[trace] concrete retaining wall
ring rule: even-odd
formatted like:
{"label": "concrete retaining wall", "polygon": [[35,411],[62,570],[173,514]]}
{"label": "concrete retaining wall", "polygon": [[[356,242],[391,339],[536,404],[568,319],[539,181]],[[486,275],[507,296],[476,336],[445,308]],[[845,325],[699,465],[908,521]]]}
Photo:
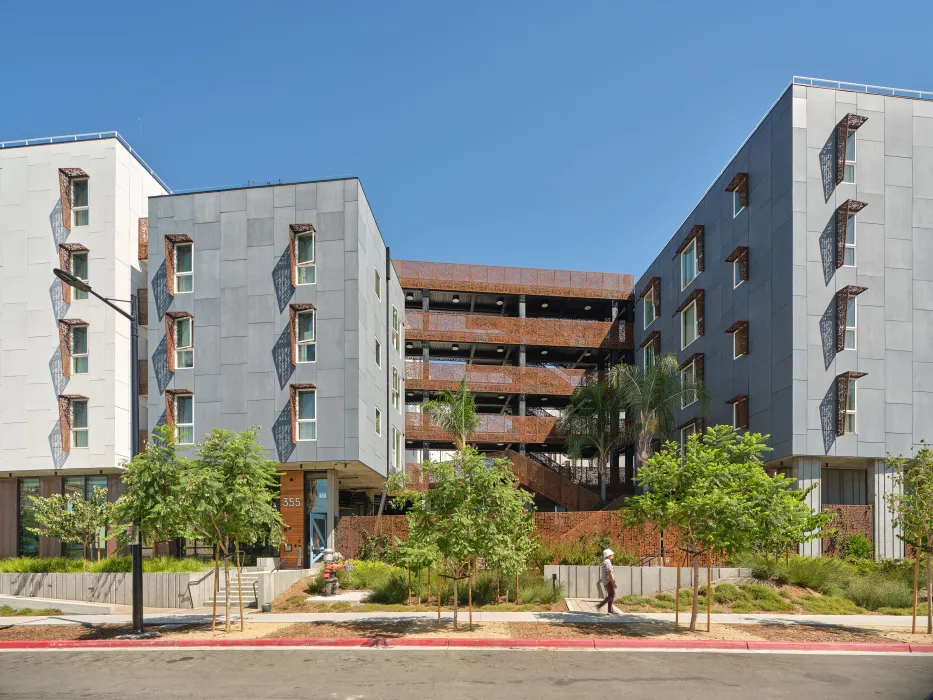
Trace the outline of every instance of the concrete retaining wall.
{"label": "concrete retaining wall", "polygon": [[[677,567],[635,567],[615,566],[614,577],[617,584],[616,598],[627,595],[648,595],[664,591],[673,591],[677,586]],[[554,574],[566,597],[575,598],[600,598],[605,597],[598,586],[599,578],[599,566],[566,566],[548,565],[543,568],[545,581],[552,581]],[[711,571],[713,582],[750,576],[752,572],[748,569],[721,567],[713,567]],[[680,588],[692,586],[692,569],[681,568]],[[707,574],[705,566],[699,570],[699,585],[705,585]]]}
{"label": "concrete retaining wall", "polygon": [[[42,574],[32,573],[0,574],[0,594],[77,601],[132,605],[131,573]],[[213,588],[213,570],[199,573],[143,573],[143,603],[145,607],[162,608],[194,608],[203,606]]]}
{"label": "concrete retaining wall", "polygon": [[257,603],[259,607],[266,603],[270,603],[291,586],[304,578],[319,572],[322,567],[318,564],[309,569],[266,571],[258,572],[257,591]]}

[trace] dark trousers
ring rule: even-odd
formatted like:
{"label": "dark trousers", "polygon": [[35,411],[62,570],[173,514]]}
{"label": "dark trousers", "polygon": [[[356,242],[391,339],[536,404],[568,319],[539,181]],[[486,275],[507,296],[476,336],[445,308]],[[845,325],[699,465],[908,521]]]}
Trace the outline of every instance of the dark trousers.
{"label": "dark trousers", "polygon": [[601,609],[605,605],[609,604],[607,609],[609,613],[613,613],[613,606],[615,595],[615,585],[611,582],[606,583],[607,597],[598,604],[597,609]]}

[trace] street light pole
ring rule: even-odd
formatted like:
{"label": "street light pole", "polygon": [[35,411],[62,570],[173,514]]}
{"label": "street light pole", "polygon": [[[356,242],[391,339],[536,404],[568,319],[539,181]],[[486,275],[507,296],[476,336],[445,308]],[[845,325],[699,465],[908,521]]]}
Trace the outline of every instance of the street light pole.
{"label": "street light pole", "polygon": [[[137,297],[131,294],[130,302],[130,314],[114,304],[114,300],[106,298],[95,292],[87,282],[60,268],[55,268],[53,272],[63,283],[94,296],[129,321],[131,325],[130,349],[131,355],[131,456],[135,457],[139,452],[139,407],[138,360],[138,320]],[[132,558],[132,621],[134,634],[142,634],[144,625],[143,614],[143,582],[142,539],[138,523],[133,523],[134,540],[131,544]]]}

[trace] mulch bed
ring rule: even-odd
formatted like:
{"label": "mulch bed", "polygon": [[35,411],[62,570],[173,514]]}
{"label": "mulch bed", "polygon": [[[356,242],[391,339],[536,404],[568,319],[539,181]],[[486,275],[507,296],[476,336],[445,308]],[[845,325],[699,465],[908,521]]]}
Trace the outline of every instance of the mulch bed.
{"label": "mulch bed", "polygon": [[723,625],[723,627],[738,628],[746,633],[767,641],[814,642],[857,642],[898,643],[898,640],[885,637],[880,631],[805,624],[759,624],[757,625]]}

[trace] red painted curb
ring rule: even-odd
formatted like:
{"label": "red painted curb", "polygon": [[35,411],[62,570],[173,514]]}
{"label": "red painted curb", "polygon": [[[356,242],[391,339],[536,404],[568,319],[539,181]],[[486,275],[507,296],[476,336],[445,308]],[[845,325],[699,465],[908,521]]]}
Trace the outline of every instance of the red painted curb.
{"label": "red painted curb", "polygon": [[747,641],[748,650],[758,650],[781,651],[787,650],[816,651],[852,651],[875,652],[910,652],[910,645],[903,643],[844,642],[792,642],[770,641]]}
{"label": "red painted curb", "polygon": [[911,644],[909,645],[911,653],[933,653],[933,644]]}
{"label": "red painted curb", "polygon": [[626,648],[639,649],[733,649],[748,650],[746,641],[730,640],[675,640],[627,639],[594,639],[594,648],[607,648],[622,649]]}
{"label": "red painted curb", "polygon": [[384,641],[386,647],[419,647],[444,648],[448,646],[449,640],[446,638],[386,638]]}
{"label": "red painted curb", "polygon": [[505,640],[510,642],[509,647],[515,648],[594,648],[594,643],[592,639],[514,639],[510,640]]}

